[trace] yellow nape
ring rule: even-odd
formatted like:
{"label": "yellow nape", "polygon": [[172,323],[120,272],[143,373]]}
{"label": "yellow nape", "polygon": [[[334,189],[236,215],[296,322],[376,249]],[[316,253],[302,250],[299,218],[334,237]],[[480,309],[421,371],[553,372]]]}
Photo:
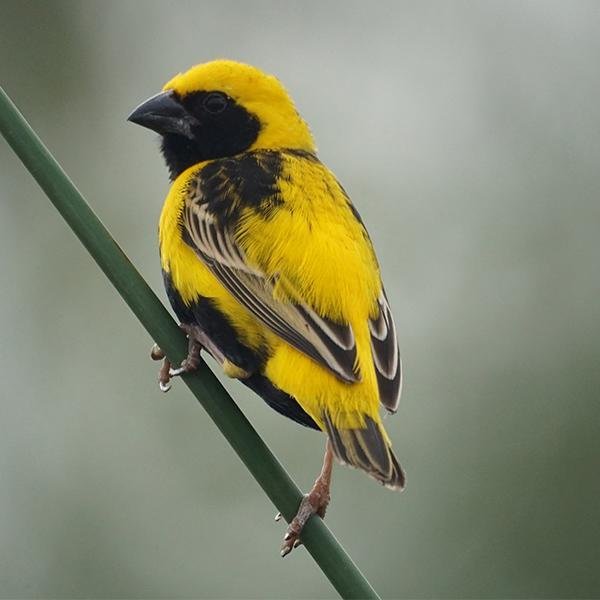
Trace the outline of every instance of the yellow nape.
{"label": "yellow nape", "polygon": [[200,91],[219,91],[225,93],[260,120],[261,132],[251,149],[265,149],[292,148],[315,152],[316,148],[309,127],[299,114],[293,101],[280,81],[272,75],[267,74],[253,66],[230,60],[221,59],[194,66],[184,73],[180,73],[164,85],[163,91],[173,90],[181,96]]}

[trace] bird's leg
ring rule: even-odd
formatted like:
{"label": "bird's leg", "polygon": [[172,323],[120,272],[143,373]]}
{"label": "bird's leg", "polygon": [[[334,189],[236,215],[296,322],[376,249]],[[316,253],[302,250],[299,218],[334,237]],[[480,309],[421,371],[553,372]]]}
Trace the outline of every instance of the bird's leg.
{"label": "bird's leg", "polygon": [[[170,378],[194,371],[200,363],[200,353],[203,348],[211,354],[216,361],[221,365],[225,374],[230,377],[240,379],[248,378],[251,374],[235,364],[227,358],[221,350],[210,338],[199,325],[195,325],[181,324],[180,327],[186,334],[188,338],[188,355],[178,368],[172,368],[170,364],[166,367],[167,361],[166,357],[160,373],[159,380],[161,389],[169,382]],[[168,376],[164,384],[162,378]]]}
{"label": "bird's leg", "polygon": [[330,488],[333,464],[333,453],[331,443],[328,438],[326,447],[322,469],[313,486],[309,493],[303,497],[296,515],[290,523],[284,536],[284,540],[281,549],[281,556],[284,557],[291,552],[291,550],[301,544],[300,535],[305,524],[313,514],[317,514],[323,519],[330,500]]}
{"label": "bird's leg", "polygon": [[204,337],[206,337],[203,331],[198,326],[194,325],[181,324],[180,327],[186,334],[188,338],[188,352],[187,357],[183,360],[178,368],[170,368],[168,372],[170,377],[178,376],[187,373],[191,372],[197,369],[200,363],[200,353],[204,344],[199,334],[201,333]]}
{"label": "bird's leg", "polygon": [[241,367],[240,367],[227,358],[221,350],[203,330],[200,327],[194,326],[192,334],[194,337],[206,351],[210,353],[213,358],[218,362],[227,376],[231,378],[242,379],[247,378],[252,374]]}

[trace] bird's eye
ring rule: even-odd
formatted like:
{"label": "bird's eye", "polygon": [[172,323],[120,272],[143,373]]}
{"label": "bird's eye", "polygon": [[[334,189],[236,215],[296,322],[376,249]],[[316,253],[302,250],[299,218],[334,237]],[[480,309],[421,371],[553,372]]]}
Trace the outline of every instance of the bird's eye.
{"label": "bird's eye", "polygon": [[228,97],[224,94],[216,92],[207,94],[203,101],[203,106],[206,111],[212,114],[217,114],[223,112],[227,108],[228,104]]}

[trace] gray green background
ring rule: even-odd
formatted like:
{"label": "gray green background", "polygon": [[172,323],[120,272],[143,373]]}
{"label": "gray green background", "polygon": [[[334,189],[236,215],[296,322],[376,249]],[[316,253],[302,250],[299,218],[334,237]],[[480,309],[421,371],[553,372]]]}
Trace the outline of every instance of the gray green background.
{"label": "gray green background", "polygon": [[[404,494],[388,492],[359,472],[336,468],[328,523],[376,587],[385,597],[596,597],[600,595],[600,369],[600,162],[600,2],[40,2],[4,0],[0,5],[0,80],[137,266],[164,300],[157,254],[156,223],[168,182],[153,134],[125,122],[128,112],[177,72],[197,62],[223,56],[249,62],[276,74],[287,86],[315,133],[322,159],[336,172],[357,205],[374,239],[399,329],[406,376],[400,411],[385,422],[409,478]],[[274,509],[183,384],[164,396],[158,392],[148,337],[4,142],[0,144],[0,597],[72,597],[327,598],[335,593],[303,549],[282,561],[277,553],[284,526],[273,522]],[[300,485],[307,488],[319,469],[323,438],[278,416],[236,382],[226,382],[228,389]]]}

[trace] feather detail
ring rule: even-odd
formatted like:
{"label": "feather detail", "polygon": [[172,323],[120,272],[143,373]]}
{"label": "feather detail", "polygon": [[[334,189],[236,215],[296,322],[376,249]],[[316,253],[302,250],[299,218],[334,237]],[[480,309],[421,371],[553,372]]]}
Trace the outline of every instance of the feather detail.
{"label": "feather detail", "polygon": [[325,412],[323,416],[324,425],[331,441],[334,453],[338,461],[362,470],[390,489],[403,489],[405,482],[405,475],[394,454],[388,441],[379,424],[369,416],[365,415],[365,426],[361,428],[339,428],[335,426],[329,414]]}
{"label": "feather detail", "polygon": [[376,318],[369,320],[369,328],[372,352],[381,404],[392,414],[397,410],[401,393],[402,383],[402,368],[394,321],[385,292],[383,290],[378,300],[378,314]]}
{"label": "feather detail", "polygon": [[206,203],[200,203],[197,197],[187,197],[182,215],[186,241],[190,244],[202,261],[237,300],[263,323],[283,339],[333,372],[341,379],[349,383],[358,381],[360,377],[356,364],[356,343],[350,324],[341,324],[319,315],[307,305],[280,301],[274,297],[274,287],[277,282],[277,275],[269,277],[258,268],[248,264],[243,251],[238,245],[226,226],[222,225]]}

